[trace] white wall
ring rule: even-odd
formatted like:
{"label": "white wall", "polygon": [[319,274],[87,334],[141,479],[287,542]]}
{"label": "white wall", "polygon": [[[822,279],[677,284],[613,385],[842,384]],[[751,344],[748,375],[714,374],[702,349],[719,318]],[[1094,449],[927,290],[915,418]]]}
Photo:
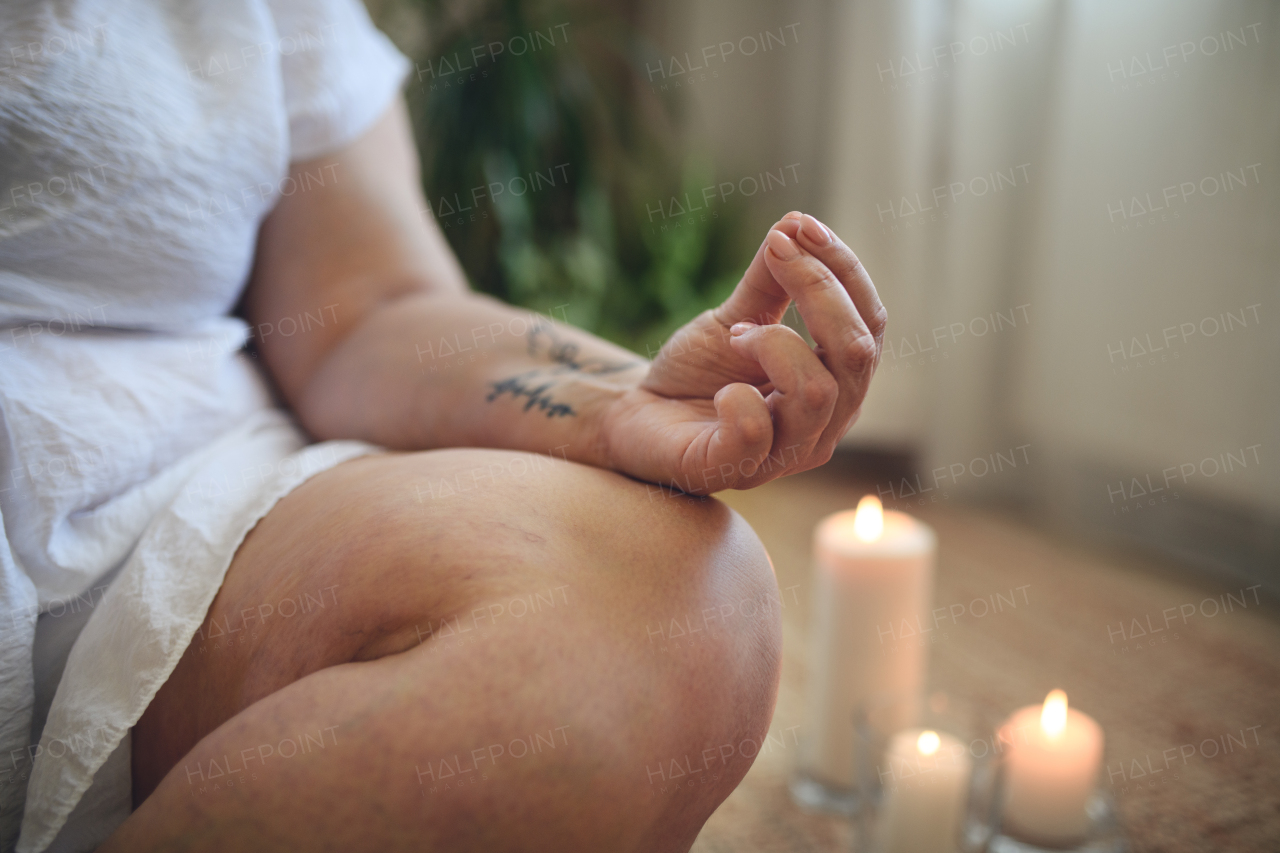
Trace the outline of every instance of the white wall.
{"label": "white wall", "polygon": [[[1018,350],[1022,368],[1012,417],[1019,428],[1072,457],[1105,462],[1109,467],[1141,475],[1257,445],[1247,467],[1209,477],[1198,470],[1187,486],[1217,498],[1280,513],[1280,197],[1280,18],[1275,3],[1194,3],[1082,4],[1068,20],[1066,61],[1048,166],[1036,256],[1028,268],[1027,292],[1046,322]],[[1164,63],[1163,48],[1177,45],[1169,70],[1125,79],[1118,67]],[[1247,323],[1209,337],[1230,311]],[[1249,44],[1222,50],[1225,31],[1242,32]],[[1130,219],[1149,194],[1159,212]],[[1215,188],[1229,170],[1237,175],[1229,192]],[[1141,358],[1148,336],[1165,350]],[[1182,61],[1182,45],[1191,42],[1194,50]],[[1183,323],[1198,327],[1184,341]],[[1163,331],[1172,327],[1175,339],[1166,343]]]}

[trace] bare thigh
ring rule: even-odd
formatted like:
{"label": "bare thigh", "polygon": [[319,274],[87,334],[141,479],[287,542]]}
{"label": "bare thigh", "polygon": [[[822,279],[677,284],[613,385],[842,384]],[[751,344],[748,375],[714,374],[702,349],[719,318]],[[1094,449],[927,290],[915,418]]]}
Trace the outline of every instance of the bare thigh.
{"label": "bare thigh", "polygon": [[[719,748],[764,734],[776,694],[780,640],[773,575],[757,539],[741,519],[716,501],[677,497],[608,472],[556,460],[498,451],[456,450],[357,459],[315,477],[280,502],[244,541],[199,633],[133,732],[136,812],[104,849],[211,849],[244,843],[259,849],[594,849],[687,849],[701,824],[750,766],[750,755]],[[711,754],[699,786],[673,797],[655,787],[652,767]],[[654,627],[693,618],[704,630],[675,649],[655,639]],[[751,617],[724,605],[752,600]]]}

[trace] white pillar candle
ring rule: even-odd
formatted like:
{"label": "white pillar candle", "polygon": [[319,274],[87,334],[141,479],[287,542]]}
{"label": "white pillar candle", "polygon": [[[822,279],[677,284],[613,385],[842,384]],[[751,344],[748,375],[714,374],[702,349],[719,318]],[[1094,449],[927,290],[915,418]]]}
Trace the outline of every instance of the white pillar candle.
{"label": "white pillar candle", "polygon": [[824,519],[815,530],[816,575],[808,683],[806,736],[801,754],[801,769],[827,785],[852,788],[855,747],[854,714],[861,713],[874,733],[885,738],[917,723],[927,657],[928,622],[936,539],[930,527],[902,512],[883,512],[878,499],[867,495],[856,510],[838,513]]}
{"label": "white pillar candle", "polygon": [[892,738],[879,774],[884,793],[879,829],[881,853],[954,853],[967,800],[972,765],[966,746],[956,738],[944,733],[911,729],[899,733]]}
{"label": "white pillar candle", "polygon": [[1086,835],[1088,824],[1085,806],[1096,787],[1103,750],[1104,738],[1100,726],[1088,715],[1068,707],[1066,693],[1055,689],[1048,695],[1043,706],[1027,706],[1015,712],[1000,728],[999,741],[1004,751],[1003,825],[1006,833],[1025,840],[1059,844],[1077,840]]}

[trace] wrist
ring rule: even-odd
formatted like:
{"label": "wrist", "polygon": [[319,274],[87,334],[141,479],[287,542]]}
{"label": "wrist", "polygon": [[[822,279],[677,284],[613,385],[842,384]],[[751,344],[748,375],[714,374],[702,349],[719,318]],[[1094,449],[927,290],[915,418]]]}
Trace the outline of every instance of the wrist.
{"label": "wrist", "polygon": [[[565,449],[568,459],[604,469],[617,470],[617,455],[612,440],[616,433],[615,424],[629,394],[637,388],[646,373],[639,369],[626,371],[628,375],[613,375],[607,378],[577,375],[566,380],[563,389],[567,397],[577,401],[570,446]],[[647,369],[648,365],[636,365]]]}

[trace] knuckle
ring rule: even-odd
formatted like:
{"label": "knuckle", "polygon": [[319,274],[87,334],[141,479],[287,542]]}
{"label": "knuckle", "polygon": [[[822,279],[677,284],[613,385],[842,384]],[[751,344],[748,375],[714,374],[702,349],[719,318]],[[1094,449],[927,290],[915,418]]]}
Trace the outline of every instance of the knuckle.
{"label": "knuckle", "polygon": [[847,246],[840,245],[829,258],[829,265],[841,282],[849,282],[854,280],[861,274],[865,274],[860,272],[861,265],[856,256]]}
{"label": "knuckle", "polygon": [[807,290],[823,290],[841,286],[834,274],[830,269],[815,259],[813,263],[805,263],[800,279],[800,286]]}
{"label": "knuckle", "polygon": [[798,390],[798,394],[804,407],[808,410],[813,411],[822,410],[831,404],[838,396],[839,386],[836,380],[829,374],[824,374],[805,379]]}
{"label": "knuckle", "polygon": [[846,270],[848,277],[853,278],[864,278],[870,283],[870,277],[865,267],[852,249],[845,247],[848,256]]}
{"label": "knuckle", "polygon": [[846,364],[856,369],[862,369],[874,362],[877,356],[877,347],[875,338],[868,334],[857,334],[846,344],[843,354],[843,358]]}

